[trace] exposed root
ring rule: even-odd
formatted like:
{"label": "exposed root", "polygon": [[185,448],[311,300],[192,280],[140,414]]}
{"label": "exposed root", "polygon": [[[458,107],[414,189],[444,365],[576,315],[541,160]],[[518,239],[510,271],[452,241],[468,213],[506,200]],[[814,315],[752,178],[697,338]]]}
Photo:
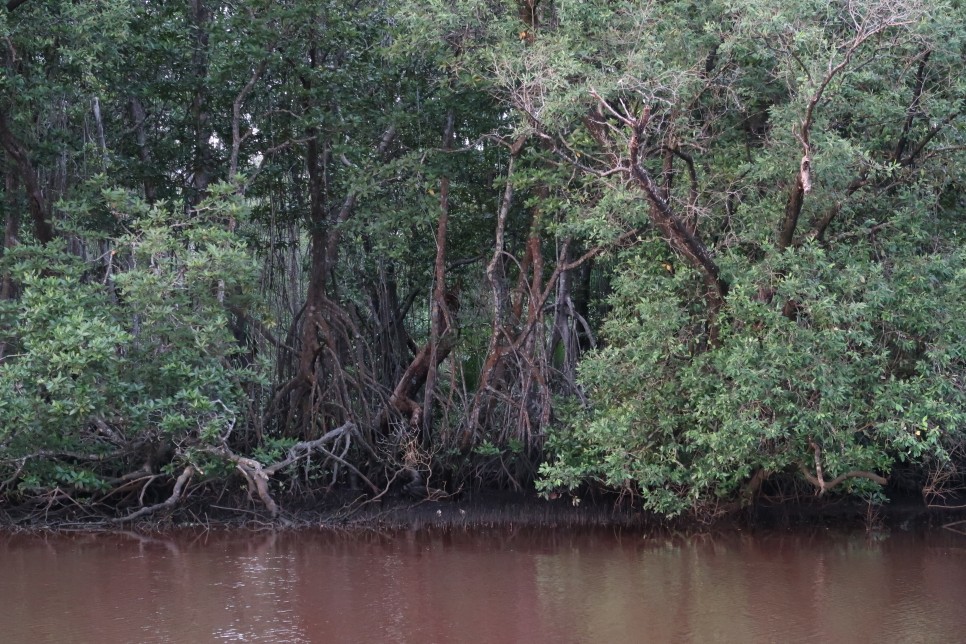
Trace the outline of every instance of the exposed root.
{"label": "exposed root", "polygon": [[195,472],[195,467],[190,466],[186,466],[176,481],[171,495],[168,499],[161,503],[142,508],[126,516],[115,518],[112,522],[117,523],[128,522],[153,513],[163,509],[168,509],[172,508],[179,503],[182,497],[185,487]]}
{"label": "exposed root", "polygon": [[[350,421],[341,426],[328,432],[317,440],[299,442],[292,446],[288,451],[285,459],[264,468],[265,473],[271,476],[301,459],[309,456],[313,451],[317,451],[334,460],[353,472],[363,480],[374,494],[379,494],[379,488],[374,484],[354,466],[343,458],[351,443],[351,436],[359,437],[356,425]],[[325,446],[343,437],[347,440],[341,456],[329,450]]]}
{"label": "exposed root", "polygon": [[363,480],[374,494],[379,494],[380,490],[352,464],[341,456],[327,449],[326,445],[344,437],[346,443],[343,454],[348,450],[352,435],[358,436],[355,423],[348,422],[317,439],[297,443],[289,449],[284,460],[265,466],[256,460],[235,454],[227,445],[208,450],[208,452],[234,463],[247,481],[251,490],[255,492],[273,519],[278,517],[280,510],[269,489],[269,479],[280,471],[309,456],[314,452],[320,452],[353,472]]}
{"label": "exposed root", "polygon": [[261,463],[253,459],[237,455],[226,447],[216,450],[212,450],[213,453],[233,462],[246,479],[250,487],[256,491],[260,499],[273,518],[278,517],[279,509],[268,488],[269,475],[265,470]]}

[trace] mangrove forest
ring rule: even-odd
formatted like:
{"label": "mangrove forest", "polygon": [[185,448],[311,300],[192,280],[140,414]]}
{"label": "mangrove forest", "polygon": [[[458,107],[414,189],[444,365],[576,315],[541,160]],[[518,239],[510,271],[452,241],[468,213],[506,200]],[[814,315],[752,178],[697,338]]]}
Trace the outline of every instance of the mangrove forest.
{"label": "mangrove forest", "polygon": [[716,519],[756,505],[852,499],[875,506],[900,497],[940,506],[962,503],[966,474],[966,4],[958,0],[166,0],[5,0],[0,10],[0,510],[7,521],[138,522],[213,509],[280,522],[306,508],[358,506],[388,498],[440,501],[486,491],[578,503],[591,494],[658,516]]}

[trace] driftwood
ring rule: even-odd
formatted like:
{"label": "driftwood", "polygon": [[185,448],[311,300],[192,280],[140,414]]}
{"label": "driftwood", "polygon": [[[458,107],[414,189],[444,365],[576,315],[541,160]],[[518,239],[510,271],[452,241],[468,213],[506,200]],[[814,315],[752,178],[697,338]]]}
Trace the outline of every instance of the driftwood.
{"label": "driftwood", "polygon": [[[297,443],[290,448],[283,459],[267,466],[254,459],[234,453],[226,444],[204,450],[204,452],[233,463],[238,471],[244,476],[252,493],[256,494],[274,520],[280,513],[280,507],[273,497],[269,487],[270,480],[274,475],[315,452],[319,452],[355,473],[369,488],[375,495],[381,492],[365,475],[343,457],[351,444],[351,436],[358,433],[355,423],[348,422],[317,439]],[[194,466],[188,465],[176,480],[171,496],[163,502],[142,508],[128,515],[113,520],[116,522],[129,522],[162,510],[171,509],[183,500],[186,486],[197,470]],[[153,480],[158,477],[142,469],[118,480],[126,485],[130,483],[128,479],[137,475],[137,480],[147,477]],[[326,447],[340,439],[346,440],[341,456],[331,451]]]}

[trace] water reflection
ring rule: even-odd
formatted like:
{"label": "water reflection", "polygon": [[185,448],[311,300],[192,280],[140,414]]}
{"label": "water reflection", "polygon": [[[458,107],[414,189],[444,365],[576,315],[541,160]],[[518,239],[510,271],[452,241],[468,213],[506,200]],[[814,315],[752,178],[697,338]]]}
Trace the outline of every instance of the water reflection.
{"label": "water reflection", "polygon": [[852,536],[770,534],[658,539],[601,532],[493,531],[469,533],[402,533],[393,535],[273,534],[183,534],[171,539],[147,538],[132,533],[92,536],[0,539],[0,641],[7,642],[363,642],[590,642],[953,641],[966,632],[966,612],[961,610],[961,594],[966,586],[966,539],[957,535],[900,533],[883,540]]}

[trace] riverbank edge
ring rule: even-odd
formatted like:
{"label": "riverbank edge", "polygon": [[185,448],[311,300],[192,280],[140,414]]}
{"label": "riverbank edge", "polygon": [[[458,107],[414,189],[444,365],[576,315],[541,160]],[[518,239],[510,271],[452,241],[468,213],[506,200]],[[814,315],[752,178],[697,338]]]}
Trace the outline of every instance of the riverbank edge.
{"label": "riverbank edge", "polygon": [[275,519],[257,509],[234,508],[199,504],[180,506],[165,513],[130,522],[113,517],[78,515],[50,518],[20,509],[0,508],[0,533],[13,534],[72,532],[112,532],[123,530],[157,533],[198,528],[247,531],[317,529],[345,532],[514,528],[519,527],[554,530],[608,528],[648,533],[719,533],[752,529],[804,529],[815,528],[876,530],[938,528],[946,527],[966,534],[966,504],[952,503],[942,506],[924,504],[921,499],[900,499],[876,506],[852,499],[806,499],[778,504],[763,503],[703,517],[689,515],[670,518],[644,511],[622,498],[567,495],[551,500],[529,493],[487,492],[455,499],[413,500],[399,497],[374,501],[347,498],[327,499],[320,504],[291,505]]}

